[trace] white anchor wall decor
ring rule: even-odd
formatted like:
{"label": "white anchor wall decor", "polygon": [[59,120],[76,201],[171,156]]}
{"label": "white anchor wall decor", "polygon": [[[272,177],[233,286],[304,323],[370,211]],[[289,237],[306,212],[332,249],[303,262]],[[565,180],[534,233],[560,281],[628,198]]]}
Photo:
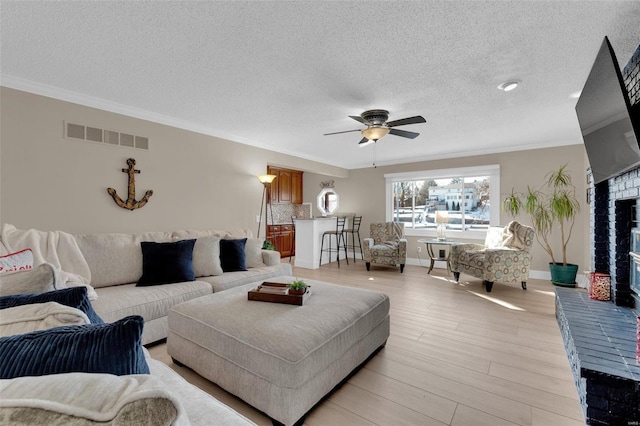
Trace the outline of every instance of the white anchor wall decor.
{"label": "white anchor wall decor", "polygon": [[115,188],[108,188],[107,191],[111,195],[118,206],[132,211],[133,210],[143,207],[148,201],[153,194],[153,190],[148,190],[140,201],[135,200],[135,174],[140,172],[140,170],[135,170],[136,159],[130,158],[126,160],[128,167],[127,169],[123,168],[122,171],[128,174],[128,197],[126,201],[123,201],[117,194]]}

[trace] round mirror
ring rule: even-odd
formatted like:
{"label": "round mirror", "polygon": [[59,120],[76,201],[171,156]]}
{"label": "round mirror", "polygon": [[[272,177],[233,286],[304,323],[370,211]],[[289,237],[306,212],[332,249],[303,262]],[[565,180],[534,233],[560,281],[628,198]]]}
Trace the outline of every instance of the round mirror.
{"label": "round mirror", "polygon": [[323,216],[330,215],[334,213],[337,209],[339,204],[339,197],[333,188],[324,188],[319,194],[317,200],[317,207],[321,212]]}

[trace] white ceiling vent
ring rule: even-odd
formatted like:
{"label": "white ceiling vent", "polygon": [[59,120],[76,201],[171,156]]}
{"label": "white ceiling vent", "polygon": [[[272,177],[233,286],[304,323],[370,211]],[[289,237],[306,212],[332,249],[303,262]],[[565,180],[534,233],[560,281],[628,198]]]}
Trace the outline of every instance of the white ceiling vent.
{"label": "white ceiling vent", "polygon": [[135,148],[149,150],[149,139],[146,137],[133,135],[116,131],[102,129],[94,127],[64,122],[65,138],[69,139],[90,141],[91,142],[102,143],[110,145],[117,145],[125,147]]}

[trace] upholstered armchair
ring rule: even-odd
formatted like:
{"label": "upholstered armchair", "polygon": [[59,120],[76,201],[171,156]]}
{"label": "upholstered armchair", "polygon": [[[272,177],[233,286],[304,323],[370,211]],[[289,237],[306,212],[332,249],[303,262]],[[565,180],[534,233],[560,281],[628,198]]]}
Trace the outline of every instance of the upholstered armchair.
{"label": "upholstered armchair", "polygon": [[388,266],[393,266],[400,265],[400,272],[403,272],[407,256],[407,241],[404,237],[404,223],[396,222],[386,222],[382,223],[374,223],[370,224],[370,238],[363,239],[363,258],[366,264],[367,271],[369,271],[371,263]]}
{"label": "upholstered armchair", "polygon": [[480,244],[458,244],[452,246],[450,260],[454,278],[458,281],[461,272],[483,280],[487,292],[491,292],[494,282],[508,283],[520,281],[522,288],[526,290],[526,282],[529,274],[531,263],[531,250],[535,235],[534,231],[531,227],[520,224],[513,220],[505,227],[492,227],[488,229],[484,245]]}

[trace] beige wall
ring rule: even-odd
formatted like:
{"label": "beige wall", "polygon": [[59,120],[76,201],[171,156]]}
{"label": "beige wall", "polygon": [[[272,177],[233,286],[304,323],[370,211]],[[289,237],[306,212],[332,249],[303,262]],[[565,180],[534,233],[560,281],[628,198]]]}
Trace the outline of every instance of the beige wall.
{"label": "beige wall", "polygon": [[[500,195],[505,196],[514,187],[518,190],[525,190],[528,185],[538,185],[543,183],[546,173],[566,163],[573,176],[582,210],[578,218],[568,249],[569,262],[580,264],[580,271],[588,269],[589,263],[589,238],[588,219],[589,211],[585,201],[586,169],[588,165],[583,145],[572,145],[562,147],[512,152],[460,158],[372,168],[352,170],[348,179],[332,178],[307,173],[304,180],[305,201],[316,201],[312,195],[319,193],[319,183],[324,180],[334,179],[336,191],[340,194],[340,212],[356,212],[364,216],[360,235],[364,237],[369,235],[369,223],[385,220],[385,183],[384,174],[426,170],[500,164]],[[533,270],[547,271],[550,258],[537,243],[533,253]],[[408,256],[415,259],[419,237],[408,237]],[[501,212],[500,223],[504,225],[513,219]],[[526,224],[530,224],[530,219],[521,216],[518,220]],[[559,240],[554,240],[554,248],[560,249]],[[318,210],[314,208],[314,214],[319,214]]]}
{"label": "beige wall", "polygon": [[[527,184],[539,185],[548,171],[566,163],[573,174],[583,208],[569,248],[571,261],[579,263],[582,270],[588,269],[589,255],[588,205],[584,205],[586,156],[582,145],[496,154],[347,171],[343,169],[180,129],[2,87],[0,93],[0,223],[11,223],[21,228],[58,229],[74,233],[131,232],[185,228],[208,229],[257,228],[255,217],[259,214],[262,188],[255,176],[265,172],[268,164],[304,170],[304,201],[312,203],[314,215],[321,213],[315,207],[320,181],[333,180],[340,197],[340,212],[361,212],[364,216],[362,235],[367,236],[370,222],[385,220],[385,173],[497,164],[501,165],[501,194],[507,194],[513,186],[524,190]],[[63,135],[64,120],[149,137],[149,151],[65,139]],[[113,186],[122,197],[126,197],[127,178],[121,171],[128,157],[134,157],[142,174],[136,175],[137,199],[146,191],[153,188],[154,194],[148,204],[140,210],[130,211],[117,207],[105,190]],[[536,245],[533,270],[547,271],[548,256]],[[409,239],[409,257],[416,257],[417,237]],[[499,222],[505,224],[511,219],[504,214]]]}
{"label": "beige wall", "polygon": [[[347,170],[134,118],[2,87],[0,93],[1,120],[0,125],[0,191],[1,197],[0,220],[24,228],[82,233],[125,232],[180,229],[226,229],[249,228],[255,233],[257,229],[256,217],[259,213],[262,188],[255,175],[266,173],[267,163],[319,173],[347,176]],[[150,150],[143,150],[63,138],[63,125],[64,120],[149,137]],[[128,211],[117,206],[105,190],[112,186],[123,199],[127,197],[127,175],[121,172],[128,157],[134,157],[141,174],[136,175],[136,199],[140,199],[146,190],[152,189],[154,194],[147,205],[135,211]]]}

